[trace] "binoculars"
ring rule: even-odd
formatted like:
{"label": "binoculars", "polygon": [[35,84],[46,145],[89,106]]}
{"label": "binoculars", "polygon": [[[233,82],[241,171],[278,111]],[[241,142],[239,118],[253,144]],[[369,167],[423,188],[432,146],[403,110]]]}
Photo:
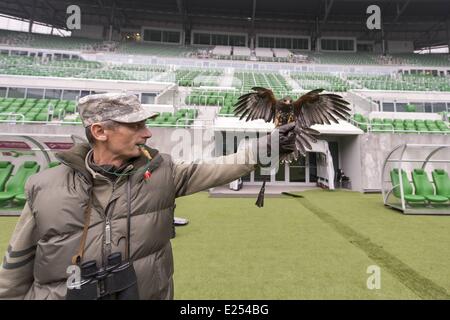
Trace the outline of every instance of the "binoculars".
{"label": "binoculars", "polygon": [[98,268],[95,260],[88,261],[81,264],[81,280],[76,288],[68,288],[66,298],[68,300],[137,300],[139,297],[136,274],[132,263],[128,261],[122,262],[122,256],[120,252],[109,254],[107,261],[107,265],[103,268]]}

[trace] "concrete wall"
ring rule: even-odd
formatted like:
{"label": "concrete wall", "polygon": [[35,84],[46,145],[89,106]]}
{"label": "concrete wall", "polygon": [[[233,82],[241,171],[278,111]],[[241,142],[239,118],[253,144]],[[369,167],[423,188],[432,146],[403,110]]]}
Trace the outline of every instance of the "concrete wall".
{"label": "concrete wall", "polygon": [[[432,134],[392,134],[388,133],[376,134],[366,134],[356,136],[342,136],[337,139],[339,146],[339,163],[345,174],[351,179],[352,190],[362,192],[381,191],[381,173],[383,163],[386,157],[396,146],[407,143],[416,144],[446,144],[450,145],[450,135]],[[409,151],[407,155],[410,158],[414,158],[423,159],[431,149],[424,148],[420,148],[413,151]],[[450,172],[450,163],[430,163],[426,168],[429,173],[432,169],[439,168],[443,168]],[[433,159],[450,160],[450,148],[439,152]],[[423,163],[411,163],[405,166],[405,170],[411,171],[415,168],[420,168]],[[335,138],[329,138],[330,141],[336,141]]]}
{"label": "concrete wall", "polygon": [[157,93],[162,91],[173,83],[159,82],[151,82],[115,80],[91,79],[58,78],[48,77],[38,77],[9,75],[2,75],[0,78],[0,87],[15,87],[38,88],[61,89],[86,90],[90,90],[110,92],[155,92]]}
{"label": "concrete wall", "polygon": [[159,57],[140,55],[131,55],[104,53],[99,54],[81,54],[82,57],[88,60],[107,62],[144,64],[165,66],[169,67],[175,65],[183,67],[200,68],[210,69],[211,68],[234,68],[235,70],[270,71],[274,72],[278,71],[301,72],[311,72],[354,73],[368,74],[369,73],[388,73],[398,71],[398,66],[390,66],[374,65],[370,66],[356,65],[332,65],[310,64],[286,63],[257,63],[249,61],[223,60],[209,60],[189,58],[169,57]]}
{"label": "concrete wall", "polygon": [[87,25],[82,23],[81,25],[81,29],[79,30],[73,30],[72,32],[72,36],[77,37],[81,37],[93,39],[97,39],[102,40],[103,38],[104,25]]}
{"label": "concrete wall", "polygon": [[350,178],[352,190],[362,192],[362,164],[360,160],[361,159],[360,136],[345,136],[339,138],[338,143],[339,141],[340,166],[346,176]]}
{"label": "concrete wall", "polygon": [[[176,129],[163,127],[151,127],[152,136],[147,142],[148,145],[161,151],[159,152],[173,154],[175,158],[185,159],[183,160],[195,159],[200,157],[207,158],[214,155],[213,150],[209,150],[207,146],[213,145],[214,132],[210,128],[206,129],[197,129],[191,128],[187,129],[181,128]],[[85,130],[83,126],[79,125],[52,125],[32,124],[28,125],[6,124],[2,123],[0,126],[0,141],[27,141],[18,137],[21,135],[28,135],[42,143],[45,142],[71,142],[69,135],[76,135],[85,138]],[[18,135],[14,137],[3,135],[1,133],[13,133]],[[3,160],[0,152],[0,161]],[[182,146],[184,153],[180,152]],[[59,136],[64,134],[65,137]],[[43,160],[43,157],[38,158]],[[31,146],[33,144],[27,143]]]}
{"label": "concrete wall", "polygon": [[155,99],[155,104],[173,105],[177,104],[178,100],[176,99],[178,95],[178,87],[177,85],[173,85],[169,87],[168,87],[163,91],[159,93]]}
{"label": "concrete wall", "polygon": [[362,114],[366,116],[367,115],[371,112],[380,110],[379,109],[379,105],[368,98],[366,96],[355,91],[349,91],[346,96],[347,102],[348,100],[351,104],[354,113],[358,113]]}
{"label": "concrete wall", "polygon": [[414,50],[414,45],[412,41],[398,41],[388,40],[387,43],[387,49],[389,53],[412,53]]}
{"label": "concrete wall", "polygon": [[404,102],[416,101],[425,102],[445,102],[450,101],[450,92],[422,91],[391,91],[369,90],[358,89],[351,92],[358,94],[368,97],[374,100]]}
{"label": "concrete wall", "polygon": [[[450,135],[432,134],[396,134],[380,133],[378,134],[365,134],[357,136],[328,136],[323,138],[329,141],[337,141],[339,145],[339,166],[343,169],[346,176],[350,177],[352,185],[352,190],[362,192],[381,191],[381,171],[384,160],[390,151],[395,147],[404,143],[421,144],[450,144]],[[149,146],[156,148],[163,153],[169,153],[176,159],[181,159],[189,161],[194,161],[201,158],[209,158],[215,155],[214,145],[216,145],[214,131],[210,128],[199,128],[179,129],[156,127],[151,127],[152,136],[147,142]],[[26,125],[0,124],[0,137],[0,141],[23,141],[23,139],[2,135],[1,133],[30,134],[34,135],[45,134],[45,137],[33,136],[41,142],[51,142],[55,141],[70,142],[68,135],[73,134],[84,138],[84,128],[80,125]],[[425,148],[421,148],[406,155],[411,158],[424,158],[424,152]],[[427,166],[428,171],[434,168],[443,168],[450,171],[450,163],[438,163]],[[435,157],[439,159],[450,159],[450,149],[440,153]],[[422,163],[415,163],[405,167],[408,171],[421,167]],[[0,160],[12,160],[7,159],[0,153]],[[42,161],[43,157],[37,156],[38,161]],[[66,135],[65,139],[57,136]],[[219,147],[222,143],[216,142]]]}
{"label": "concrete wall", "polygon": [[[379,134],[365,134],[358,137],[359,145],[361,173],[361,189],[357,191],[375,191],[381,189],[381,174],[383,162],[390,151],[396,146],[407,143],[416,144],[450,144],[450,135],[432,134],[395,134],[381,133]],[[408,156],[412,158],[423,158],[425,153],[428,153],[429,149],[423,148],[410,153]],[[439,154],[440,159],[450,159],[450,150]],[[406,168],[406,170],[411,170],[414,168],[420,168],[421,163],[415,163]],[[448,168],[449,164],[442,163],[435,165],[435,168]],[[355,150],[354,146],[350,147]]]}

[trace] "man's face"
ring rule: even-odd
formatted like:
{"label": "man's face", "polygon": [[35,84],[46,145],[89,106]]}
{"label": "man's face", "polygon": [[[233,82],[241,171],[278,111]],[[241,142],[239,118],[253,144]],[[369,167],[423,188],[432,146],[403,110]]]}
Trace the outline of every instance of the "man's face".
{"label": "man's face", "polygon": [[113,128],[104,130],[107,139],[105,144],[108,151],[125,159],[136,157],[140,155],[139,144],[145,144],[147,139],[151,138],[151,131],[147,128],[144,120],[136,123],[119,123]]}

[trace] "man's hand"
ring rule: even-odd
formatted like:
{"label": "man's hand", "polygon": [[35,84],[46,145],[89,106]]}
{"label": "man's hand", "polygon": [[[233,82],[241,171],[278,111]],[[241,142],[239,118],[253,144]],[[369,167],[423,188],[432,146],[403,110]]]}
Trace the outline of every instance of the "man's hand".
{"label": "man's hand", "polygon": [[286,124],[278,128],[279,134],[279,151],[280,155],[283,154],[288,154],[294,152],[295,148],[295,134],[293,130],[295,126],[295,122],[291,122],[291,123]]}

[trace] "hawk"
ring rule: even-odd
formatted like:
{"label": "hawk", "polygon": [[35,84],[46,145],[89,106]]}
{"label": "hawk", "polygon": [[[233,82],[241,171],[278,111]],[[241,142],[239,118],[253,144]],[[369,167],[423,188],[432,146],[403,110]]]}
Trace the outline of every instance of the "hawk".
{"label": "hawk", "polygon": [[301,96],[295,101],[289,96],[277,100],[272,91],[272,90],[261,87],[253,87],[251,92],[240,96],[237,102],[234,106],[234,114],[247,121],[259,119],[263,119],[267,122],[274,122],[276,128],[295,121],[294,131],[295,135],[295,141],[294,158],[296,159],[299,153],[306,156],[306,149],[312,150],[311,142],[317,142],[317,137],[321,134],[316,130],[312,129],[311,126],[317,124],[331,124],[331,122],[338,123],[338,119],[345,119],[350,116],[349,111],[348,102],[339,95],[335,94],[320,94],[325,89],[319,89],[313,90]]}

